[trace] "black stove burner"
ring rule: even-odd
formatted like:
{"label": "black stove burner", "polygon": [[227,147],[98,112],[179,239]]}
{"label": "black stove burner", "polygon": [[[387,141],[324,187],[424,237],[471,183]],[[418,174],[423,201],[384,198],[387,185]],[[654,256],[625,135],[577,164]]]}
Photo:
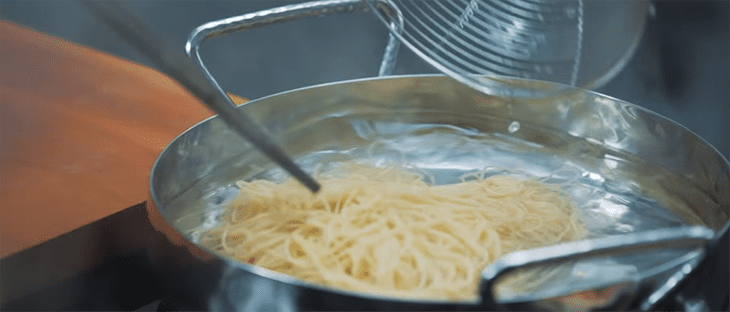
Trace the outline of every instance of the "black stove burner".
{"label": "black stove burner", "polygon": [[158,299],[138,309],[134,310],[135,311],[145,312],[152,311],[159,311],[157,312],[168,311],[166,310],[165,310],[161,303],[162,303],[160,299]]}
{"label": "black stove burner", "polygon": [[144,202],[41,244],[4,258],[0,262],[1,310],[133,310],[162,297],[161,285],[149,257],[147,248],[153,240],[167,239],[150,225]]}

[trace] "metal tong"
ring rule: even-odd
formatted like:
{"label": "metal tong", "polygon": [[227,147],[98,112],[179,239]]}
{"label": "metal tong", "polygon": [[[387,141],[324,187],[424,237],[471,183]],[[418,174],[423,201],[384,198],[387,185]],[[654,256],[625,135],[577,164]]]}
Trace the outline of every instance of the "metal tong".
{"label": "metal tong", "polygon": [[[157,66],[159,70],[177,81],[218,115],[224,122],[313,192],[317,192],[320,186],[315,180],[301,169],[258,125],[233,103],[204,65],[198,52],[199,45],[206,39],[224,35],[232,32],[250,29],[284,21],[288,21],[327,14],[350,12],[369,8],[359,0],[328,0],[286,6],[252,14],[247,14],[204,24],[193,31],[186,44],[186,50],[191,62],[165,44],[164,40],[134,15],[112,1],[82,1],[89,9],[130,44],[147,57]],[[390,35],[378,75],[387,75],[391,73],[395,63],[399,42],[396,38]],[[384,0],[377,7],[382,10],[391,10]]]}

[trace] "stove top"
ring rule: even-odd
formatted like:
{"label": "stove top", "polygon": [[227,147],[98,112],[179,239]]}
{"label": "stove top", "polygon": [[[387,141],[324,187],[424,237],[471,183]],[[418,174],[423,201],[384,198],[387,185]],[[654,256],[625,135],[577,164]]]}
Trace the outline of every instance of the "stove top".
{"label": "stove top", "polygon": [[2,299],[1,310],[135,310],[161,297],[162,289],[147,253],[147,247],[153,243],[166,238],[149,224],[144,202],[124,210],[33,247],[3,258],[0,264]]}

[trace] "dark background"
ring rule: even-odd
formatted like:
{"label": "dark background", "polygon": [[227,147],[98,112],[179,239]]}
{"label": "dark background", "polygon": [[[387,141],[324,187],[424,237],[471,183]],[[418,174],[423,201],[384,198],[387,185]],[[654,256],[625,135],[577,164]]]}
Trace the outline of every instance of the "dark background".
{"label": "dark background", "polygon": [[[650,109],[687,127],[708,141],[726,156],[730,156],[730,2],[722,0],[694,1],[652,1],[653,9],[647,18],[645,31],[637,51],[625,69],[610,82],[597,91]],[[226,91],[252,99],[304,86],[349,79],[375,76],[387,36],[386,28],[369,11],[310,19],[270,26],[211,40],[204,45],[201,52],[205,62]],[[0,6],[0,18],[138,62],[149,65],[143,57],[98,20],[82,5],[75,1],[43,0],[3,0]],[[209,21],[302,1],[260,0],[224,1],[157,0],[153,1],[121,1],[123,5],[139,16],[163,36],[173,46],[183,51],[185,40],[194,28]],[[395,74],[431,73],[436,71],[404,47],[399,56]]]}

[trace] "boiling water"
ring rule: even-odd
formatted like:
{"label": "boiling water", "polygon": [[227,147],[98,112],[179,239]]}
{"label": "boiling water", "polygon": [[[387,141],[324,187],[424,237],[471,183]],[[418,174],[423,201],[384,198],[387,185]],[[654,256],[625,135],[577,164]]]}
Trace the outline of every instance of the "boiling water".
{"label": "boiling water", "polygon": [[[427,182],[438,185],[462,182],[460,178],[468,173],[483,172],[487,175],[506,174],[536,179],[546,183],[557,184],[576,202],[592,236],[602,236],[670,227],[701,224],[700,218],[688,208],[677,202],[669,202],[674,198],[657,183],[668,176],[673,176],[670,172],[614,151],[603,150],[598,156],[595,149],[599,148],[583,141],[576,141],[573,148],[556,151],[545,146],[501,134],[484,134],[468,129],[439,125],[371,124],[367,128],[379,135],[374,140],[366,133],[360,134],[372,141],[368,144],[343,150],[330,150],[318,151],[298,157],[297,161],[305,170],[326,169],[343,162],[360,161],[377,165],[398,164],[423,174]],[[231,183],[229,187],[219,187],[206,195],[207,211],[217,216],[216,212],[238,194],[235,184]],[[262,170],[242,180],[263,179],[282,181],[288,177],[284,171],[278,168]],[[209,216],[203,227],[211,226],[214,219]],[[672,177],[673,182],[682,180]],[[577,154],[571,156],[571,149]],[[694,188],[688,184],[684,188]]]}
{"label": "boiling water", "polygon": [[[695,190],[690,184],[666,170],[628,155],[576,138],[566,136],[562,138],[566,143],[557,148],[538,142],[519,139],[518,135],[526,126],[511,121],[506,132],[486,134],[472,129],[447,125],[412,124],[363,121],[359,119],[348,119],[350,129],[363,144],[354,144],[341,149],[325,149],[297,156],[297,161],[305,170],[326,169],[344,162],[359,161],[380,165],[397,164],[423,174],[427,182],[435,185],[457,183],[464,174],[483,172],[485,176],[503,174],[535,179],[560,186],[576,203],[589,231],[589,238],[678,226],[703,224],[701,218],[684,202],[673,196],[664,186],[670,180],[672,186],[688,190]],[[641,272],[654,276],[658,267],[667,272],[666,262],[692,252],[685,249],[649,255],[638,255],[584,262],[574,267],[573,275],[561,276],[562,281],[578,282],[588,280],[605,279],[609,276],[616,280],[639,276]],[[227,181],[225,185],[209,183],[207,193],[194,206],[203,207],[194,213],[185,214],[177,220],[176,227],[187,231],[189,239],[196,242],[201,232],[217,226],[221,220],[227,204],[239,194],[234,181]],[[281,181],[289,177],[282,169],[252,166],[249,174],[239,177],[243,180],[262,179]],[[697,190],[694,198],[705,196]],[[712,202],[709,198],[703,197],[702,201]]]}

